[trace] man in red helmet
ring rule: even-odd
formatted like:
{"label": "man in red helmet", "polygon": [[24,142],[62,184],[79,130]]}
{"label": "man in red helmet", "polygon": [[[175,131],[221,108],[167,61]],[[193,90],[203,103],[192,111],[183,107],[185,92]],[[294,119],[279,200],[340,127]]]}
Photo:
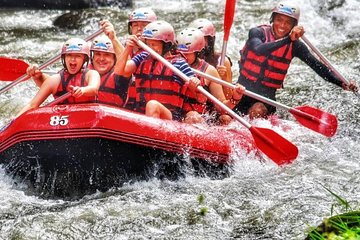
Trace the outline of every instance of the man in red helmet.
{"label": "man in red helmet", "polygon": [[[259,94],[271,99],[275,100],[275,96],[276,90],[282,87],[289,67],[292,59],[297,57],[313,69],[316,73],[327,81],[342,87],[347,90],[357,91],[357,84],[352,80],[348,86],[344,85],[342,81],[327,67],[311,54],[306,45],[298,40],[304,33],[304,28],[298,24],[300,13],[300,8],[290,2],[280,2],[272,11],[270,21],[271,25],[263,25],[250,29],[249,33],[249,37],[244,47],[240,52],[241,58],[239,62],[240,75],[237,81],[251,91]],[[265,117],[275,112],[276,108],[244,95],[235,109],[243,114],[249,114],[250,118],[257,117]]]}

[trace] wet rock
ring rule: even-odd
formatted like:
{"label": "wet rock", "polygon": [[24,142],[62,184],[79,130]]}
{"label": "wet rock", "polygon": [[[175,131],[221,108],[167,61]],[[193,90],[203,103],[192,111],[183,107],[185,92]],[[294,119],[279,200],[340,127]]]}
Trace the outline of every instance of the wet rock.
{"label": "wet rock", "polygon": [[64,13],[56,18],[53,23],[56,27],[68,29],[78,29],[84,26],[91,25],[95,22],[97,22],[101,19],[105,18],[105,15],[100,12],[97,11],[92,9],[89,9],[85,10],[76,10]]}

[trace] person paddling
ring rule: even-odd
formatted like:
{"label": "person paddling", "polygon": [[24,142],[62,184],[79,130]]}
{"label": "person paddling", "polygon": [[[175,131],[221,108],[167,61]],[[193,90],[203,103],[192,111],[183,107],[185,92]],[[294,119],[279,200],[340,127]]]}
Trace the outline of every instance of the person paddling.
{"label": "person paddling", "polygon": [[[139,8],[134,10],[129,14],[128,21],[128,31],[129,35],[134,35],[140,38],[142,34],[145,27],[150,23],[158,19],[155,13],[152,9],[148,8]],[[136,92],[134,79],[130,75],[129,79],[130,81],[130,85],[128,91],[128,96],[127,101],[125,105],[126,108],[130,110],[135,110]],[[130,59],[142,51],[143,50],[136,45],[133,48],[132,52],[131,52],[129,57]],[[126,43],[123,44],[126,45]]]}
{"label": "person paddling", "polygon": [[100,83],[100,77],[97,71],[88,69],[87,67],[90,57],[90,45],[82,39],[78,38],[72,38],[64,43],[61,52],[61,60],[64,68],[59,73],[46,78],[43,83],[42,83],[38,92],[32,100],[19,112],[18,116],[27,111],[28,110],[39,107],[51,93],[55,99],[69,92],[72,95],[61,103],[80,103],[95,102],[96,96]]}
{"label": "person paddling", "polygon": [[[300,14],[300,8],[290,2],[280,2],[271,12],[270,24],[260,26],[250,29],[249,33],[249,37],[240,53],[241,57],[239,63],[240,75],[237,82],[241,84],[248,90],[274,100],[276,99],[275,95],[277,90],[283,87],[285,78],[292,59],[297,57],[309,66],[320,76],[324,79],[347,90],[357,90],[358,85],[351,79],[349,86],[345,86],[339,78],[327,67],[315,57],[299,39],[305,32],[303,26],[298,25]],[[235,110],[243,114],[249,114],[250,118],[259,117],[265,117],[272,114],[276,111],[275,107],[263,103],[250,97],[244,96],[240,102],[236,107]]]}
{"label": "person paddling", "polygon": [[126,100],[130,79],[121,77],[119,74],[119,71],[117,65],[117,60],[120,56],[124,48],[123,46],[117,38],[113,25],[108,21],[108,20],[100,21],[100,25],[106,35],[98,37],[92,42],[91,49],[91,67],[97,71],[100,75],[100,86],[97,97],[97,102],[115,106],[119,107],[123,107]]}
{"label": "person paddling", "polygon": [[[128,58],[132,51],[134,46],[137,46],[138,37],[134,35],[129,36],[125,49],[120,59],[122,66],[122,75],[128,77],[134,74],[135,78],[135,87],[136,93],[134,110],[141,113],[145,113],[146,115],[163,119],[171,119],[181,121],[183,117],[183,113],[182,109],[184,100],[184,94],[188,87],[197,94],[201,94],[196,89],[197,85],[200,84],[200,80],[195,77],[190,67],[182,57],[171,55],[171,51],[174,47],[175,41],[175,33],[173,28],[168,22],[157,20],[147,25],[144,29],[142,37],[147,45],[170,62],[187,76],[191,78],[191,82],[187,83],[181,78],[176,75],[167,67],[161,62],[151,57],[149,53],[144,51],[136,55],[130,61]],[[203,100],[206,101],[206,96]]]}
{"label": "person paddling", "polygon": [[[204,59],[198,58],[205,45],[205,40],[203,32],[196,28],[189,27],[181,31],[177,36],[176,42],[177,44],[177,49],[186,59],[189,65],[193,68],[215,77],[220,78],[216,68],[209,64]],[[205,114],[209,115],[213,109],[213,105],[209,102],[202,103],[198,101],[195,94],[191,91],[187,90],[186,94],[186,99],[183,106],[183,109],[186,114],[184,122],[189,123],[193,123],[204,122]],[[230,108],[233,108],[240,100],[245,89],[239,85],[230,100],[226,99],[221,85],[202,77],[199,77],[202,86],[218,99]],[[221,109],[216,109],[223,114],[217,117],[221,124],[228,124],[232,119],[229,115],[225,114]]]}
{"label": "person paddling", "polygon": [[[157,17],[155,13],[151,8],[145,8],[139,8],[134,10],[129,14],[128,21],[128,31],[129,35],[134,35],[140,38],[142,34],[144,29],[148,24],[157,20]],[[141,51],[137,46],[134,46],[132,55],[130,56],[132,57]]]}
{"label": "person paddling", "polygon": [[[104,20],[99,23],[106,36],[100,36],[94,39],[91,45],[90,52],[90,61],[89,68],[97,71],[100,75],[100,86],[96,100],[96,102],[116,106],[122,108],[126,100],[130,79],[121,77],[117,71],[116,64],[117,60],[124,48],[116,36],[116,34],[113,25],[108,20]],[[43,73],[39,70],[37,65],[34,64],[29,66],[26,73],[35,80],[36,85],[40,87],[45,80],[50,77],[48,74]]]}
{"label": "person paddling", "polygon": [[[232,83],[232,69],[231,71],[232,64],[231,59],[225,55],[224,65],[220,65],[221,53],[215,51],[215,42],[216,28],[210,20],[204,18],[196,19],[189,24],[189,27],[199,28],[204,33],[205,39],[205,48],[201,53],[200,58],[202,58],[211,65],[216,68],[221,79],[227,81],[228,83]],[[232,95],[232,89],[227,87],[223,87],[223,89],[226,99],[231,99]]]}

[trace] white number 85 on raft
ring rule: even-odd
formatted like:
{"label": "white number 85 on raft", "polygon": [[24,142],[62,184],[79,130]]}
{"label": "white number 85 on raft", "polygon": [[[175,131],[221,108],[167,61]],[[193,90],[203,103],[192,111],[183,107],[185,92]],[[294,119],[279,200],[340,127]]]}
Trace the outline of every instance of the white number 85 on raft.
{"label": "white number 85 on raft", "polygon": [[53,126],[59,126],[57,125],[63,126],[67,125],[69,122],[68,117],[70,116],[52,116],[50,119],[50,125]]}

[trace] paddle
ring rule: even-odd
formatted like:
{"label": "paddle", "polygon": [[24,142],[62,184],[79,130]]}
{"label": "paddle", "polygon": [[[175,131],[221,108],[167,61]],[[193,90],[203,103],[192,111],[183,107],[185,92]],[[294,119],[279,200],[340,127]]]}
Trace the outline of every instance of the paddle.
{"label": "paddle", "polygon": [[[0,81],[12,81],[20,77],[25,74],[26,74],[26,71],[29,66],[29,64],[22,60],[4,57],[0,57],[0,66],[3,66],[0,70]],[[53,74],[58,73],[54,70],[42,70],[42,73]]]}
{"label": "paddle", "polygon": [[[338,124],[336,116],[313,107],[307,106],[300,106],[293,108],[280,103],[268,98],[262,96],[250,91],[246,90],[244,94],[248,96],[276,107],[282,108],[289,111],[295,118],[296,120],[304,126],[310,129],[326,136],[327,137],[332,137],[336,132]],[[232,84],[220,79],[207,74],[195,69],[192,69],[196,74],[203,77],[227,87],[234,89],[235,85]]]}
{"label": "paddle", "polygon": [[[9,84],[0,89],[0,94],[4,93],[17,84],[30,78],[29,77],[27,74],[23,74],[23,75],[19,77],[15,80]],[[61,54],[59,54],[51,58],[41,65],[39,67],[40,71],[41,70],[54,63],[60,59],[61,58]],[[86,38],[85,37],[85,41],[88,41],[94,38],[102,33],[103,31],[104,30],[100,29],[98,30]],[[17,71],[13,69],[13,71],[7,70],[8,74],[10,72],[15,72]],[[21,67],[23,68],[19,70],[23,70],[24,65],[23,64],[19,67]],[[6,66],[9,67],[8,63]],[[16,66],[12,67],[15,68],[16,68]],[[10,75],[8,78],[11,77]],[[26,68],[25,71],[26,73]]]}
{"label": "paddle", "polygon": [[1,65],[0,74],[0,80],[3,81],[11,81],[20,77],[25,74],[27,69],[29,65],[25,62],[21,60],[4,57],[0,57],[0,67]]}
{"label": "paddle", "polygon": [[[348,86],[349,84],[349,82],[336,70],[325,56],[309,41],[306,36],[303,35],[301,38],[306,44],[308,46],[314,51],[327,67],[331,69],[334,73],[344,84]],[[359,98],[360,98],[360,96],[358,92],[357,91],[353,91],[354,94]]]}
{"label": "paddle", "polygon": [[225,10],[224,17],[224,32],[223,43],[220,61],[220,65],[224,65],[225,58],[227,46],[228,39],[229,37],[230,31],[233,21],[235,9],[236,0],[226,0]]}
{"label": "paddle", "polygon": [[[261,128],[252,126],[228,107],[208,92],[201,86],[198,86],[197,89],[203,94],[220,107],[236,120],[249,129],[254,139],[256,146],[266,155],[278,165],[289,164],[296,158],[298,154],[298,150],[296,146],[275,132],[269,129]],[[155,58],[173,71],[177,75],[187,82],[191,79],[157,53],[141,41],[139,39],[137,42],[139,46],[143,49],[147,51]]]}
{"label": "paddle", "polygon": [[72,93],[68,92],[55,99],[49,103],[43,106],[50,107],[51,107],[58,104],[59,103],[63,101],[71,96],[71,94]]}

